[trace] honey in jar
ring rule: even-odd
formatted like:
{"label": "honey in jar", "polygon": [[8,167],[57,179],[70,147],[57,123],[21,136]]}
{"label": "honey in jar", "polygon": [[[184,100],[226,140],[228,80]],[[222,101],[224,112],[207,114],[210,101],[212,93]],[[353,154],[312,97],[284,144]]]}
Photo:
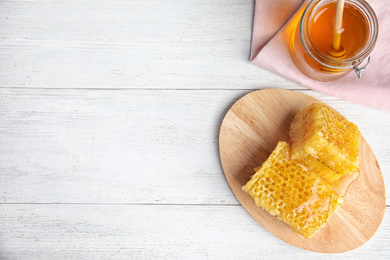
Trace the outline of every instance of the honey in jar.
{"label": "honey in jar", "polygon": [[313,79],[323,81],[329,81],[338,79],[342,76],[354,69],[360,75],[359,66],[368,59],[375,45],[378,32],[378,22],[374,11],[365,1],[359,0],[345,0],[342,22],[342,26],[340,32],[340,50],[332,50],[332,46],[333,40],[337,1],[333,0],[314,0],[309,3],[304,12],[300,21],[292,35],[290,43],[290,52],[295,63],[302,73]]}

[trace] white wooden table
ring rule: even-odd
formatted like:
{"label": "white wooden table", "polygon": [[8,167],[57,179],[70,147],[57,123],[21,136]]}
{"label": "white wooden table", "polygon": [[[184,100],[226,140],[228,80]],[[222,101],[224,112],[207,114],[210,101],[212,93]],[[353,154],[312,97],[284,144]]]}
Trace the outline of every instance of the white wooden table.
{"label": "white wooden table", "polygon": [[[284,243],[255,222],[236,200],[223,175],[218,152],[218,133],[223,116],[232,104],[246,93],[263,88],[279,88],[295,90],[315,97],[330,105],[357,124],[376,155],[384,176],[386,187],[390,188],[390,113],[369,108],[310,90],[252,65],[248,62],[254,1],[240,0],[189,0],[185,1],[163,0],[83,0],[36,0],[0,0],[0,259],[291,259],[329,259],[328,255],[309,252]],[[388,205],[382,225],[370,241],[358,249],[331,257],[343,259],[382,259],[390,257],[390,208]]]}

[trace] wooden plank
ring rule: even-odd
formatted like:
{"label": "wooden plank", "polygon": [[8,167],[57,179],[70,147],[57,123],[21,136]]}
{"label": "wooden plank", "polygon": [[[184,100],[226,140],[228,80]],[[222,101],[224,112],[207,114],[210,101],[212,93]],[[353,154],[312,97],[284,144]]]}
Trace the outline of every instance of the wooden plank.
{"label": "wooden plank", "polygon": [[[225,113],[236,100],[253,89],[274,87],[303,90],[301,86],[249,64],[249,58],[254,1],[237,0],[225,1],[190,0],[186,1],[98,0],[81,1],[9,0],[0,2],[0,154],[0,259],[185,259],[223,258],[248,259],[268,258],[288,259],[292,257],[324,259],[329,257],[298,249],[279,240],[256,223],[238,203],[226,182],[219,162],[217,141],[220,124]],[[304,90],[311,95],[331,105],[357,124],[376,154],[388,187],[390,182],[390,118],[389,114]],[[337,257],[349,259],[386,258],[389,254],[389,208],[387,208],[384,222],[372,239],[362,247]]]}
{"label": "wooden plank", "polygon": [[[283,242],[257,224],[240,206],[213,206],[125,205],[0,205],[0,259],[7,259],[117,259],[206,259],[264,259],[291,259],[291,255],[300,259],[328,259],[329,256],[306,251]],[[386,259],[390,253],[390,211],[387,207],[384,223],[372,239],[360,248],[337,256],[340,259],[366,259],[373,257],[380,259]]]}
{"label": "wooden plank", "polygon": [[[222,172],[218,152],[218,135],[221,122],[226,112],[234,102],[248,92],[244,90],[192,90],[186,91],[164,90],[105,90],[13,89],[0,89],[0,151],[2,155],[0,170],[2,177],[0,181],[0,202],[7,203],[169,203],[182,204],[234,204],[238,203],[228,186]],[[384,176],[386,186],[390,186],[390,147],[390,114],[367,108],[310,91],[305,91],[333,107],[352,121],[357,124],[376,155]]]}
{"label": "wooden plank", "polygon": [[253,2],[244,0],[226,1],[221,0],[209,2],[204,0],[180,1],[128,1],[124,0],[108,1],[54,1],[40,0],[38,1],[7,1],[0,4],[0,22],[2,30],[2,37],[0,43],[0,77],[1,87],[86,88],[197,89],[234,89],[239,88],[252,89],[276,84],[280,87],[291,88],[302,88],[298,85],[250,64],[249,59],[253,10]]}

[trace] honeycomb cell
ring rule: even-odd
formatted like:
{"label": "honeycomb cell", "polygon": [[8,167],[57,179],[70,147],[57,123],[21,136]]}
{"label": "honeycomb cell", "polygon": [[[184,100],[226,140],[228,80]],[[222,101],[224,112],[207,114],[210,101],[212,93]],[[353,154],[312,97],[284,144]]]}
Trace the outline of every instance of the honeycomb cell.
{"label": "honeycomb cell", "polygon": [[[326,224],[329,218],[341,204],[343,199],[336,193],[331,188],[328,184],[314,173],[304,167],[295,160],[291,158],[289,146],[286,142],[279,142],[275,149],[254,175],[242,189],[254,198],[256,205],[266,210],[289,225],[297,232],[307,238],[310,238]],[[284,167],[283,171],[279,170]]]}
{"label": "honeycomb cell", "polygon": [[[344,175],[349,174],[358,170],[360,139],[360,133],[357,126],[343,117],[331,108],[323,104],[315,103],[303,109],[297,113],[290,127],[290,136],[292,143],[292,156],[296,159],[300,161],[302,165],[308,168],[322,178],[329,182],[335,181]],[[333,172],[326,169],[331,168]]]}

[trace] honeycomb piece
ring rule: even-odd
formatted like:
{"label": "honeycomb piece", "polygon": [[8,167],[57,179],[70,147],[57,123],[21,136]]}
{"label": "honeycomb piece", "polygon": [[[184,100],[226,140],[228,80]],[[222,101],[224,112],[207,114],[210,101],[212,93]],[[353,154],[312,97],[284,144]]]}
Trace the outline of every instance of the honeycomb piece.
{"label": "honeycomb piece", "polygon": [[298,157],[294,158],[300,165],[306,168],[310,171],[311,171],[326,181],[330,183],[331,183],[337,180],[342,176],[312,156],[307,154],[302,154]]}
{"label": "honeycomb piece", "polygon": [[291,158],[289,146],[286,142],[279,142],[275,149],[257,172],[252,177],[242,189],[252,196],[256,204],[292,227],[297,232],[307,238],[310,238],[325,225],[330,217],[341,204],[343,200],[337,193],[333,191],[327,183],[310,171],[303,167]]}
{"label": "honeycomb piece", "polygon": [[296,159],[305,160],[307,154],[313,157],[327,166],[336,172],[340,175],[330,178],[324,176],[328,182],[338,177],[349,174],[358,170],[360,139],[360,133],[357,126],[343,117],[333,109],[325,105],[317,103],[313,104],[303,109],[297,113],[290,127],[290,136],[292,143],[292,156]]}

